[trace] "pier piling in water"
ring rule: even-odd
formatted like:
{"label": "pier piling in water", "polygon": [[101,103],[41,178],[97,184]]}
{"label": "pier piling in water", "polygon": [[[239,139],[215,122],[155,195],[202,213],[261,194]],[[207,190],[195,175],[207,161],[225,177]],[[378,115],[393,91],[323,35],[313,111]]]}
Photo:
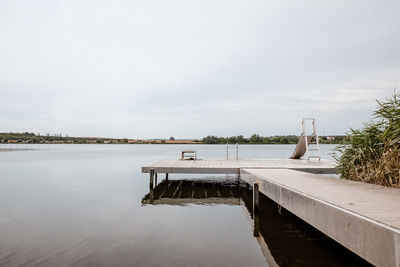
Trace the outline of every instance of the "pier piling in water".
{"label": "pier piling in water", "polygon": [[154,198],[154,170],[151,170],[150,173],[150,184],[149,182],[150,186],[150,201],[153,202]]}
{"label": "pier piling in water", "polygon": [[259,206],[259,184],[258,182],[254,182],[253,185],[253,213],[256,212],[258,212]]}
{"label": "pier piling in water", "polygon": [[259,235],[259,184],[258,182],[254,182],[253,185],[253,218],[254,224],[253,235],[256,237],[260,236]]}
{"label": "pier piling in water", "polygon": [[155,174],[154,170],[151,170],[150,173],[150,188],[152,189],[153,188],[154,178],[154,174]]}

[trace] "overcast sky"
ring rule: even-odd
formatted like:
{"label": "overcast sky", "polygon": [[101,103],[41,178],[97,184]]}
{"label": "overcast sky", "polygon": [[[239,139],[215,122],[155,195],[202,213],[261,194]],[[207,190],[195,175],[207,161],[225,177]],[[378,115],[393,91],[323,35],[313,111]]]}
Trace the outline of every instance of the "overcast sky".
{"label": "overcast sky", "polygon": [[389,97],[400,78],[400,1],[335,0],[331,1],[231,1],[190,1],[186,0],[112,1],[93,0],[37,1],[0,0],[0,131],[28,131],[38,133],[60,133],[72,136],[99,136],[141,138],[169,137],[182,138],[198,138],[208,135],[230,136],[257,133],[261,135],[299,134],[302,117],[316,117],[320,134],[343,134],[350,127],[358,128],[368,119],[375,106],[375,99]]}

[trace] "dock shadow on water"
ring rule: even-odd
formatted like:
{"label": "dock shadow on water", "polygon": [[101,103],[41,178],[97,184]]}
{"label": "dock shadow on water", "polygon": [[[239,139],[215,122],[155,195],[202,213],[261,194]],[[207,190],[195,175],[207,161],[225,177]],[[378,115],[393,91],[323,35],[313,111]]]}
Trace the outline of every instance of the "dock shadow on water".
{"label": "dock shadow on water", "polygon": [[259,192],[259,211],[253,211],[253,188],[233,175],[225,177],[190,178],[175,180],[164,180],[154,186],[150,183],[150,191],[142,198],[142,205],[169,205],[176,206],[199,205],[233,205],[242,206],[244,215],[252,226],[254,237],[257,241],[268,266],[371,266],[370,264],[338,243],[277,204]]}

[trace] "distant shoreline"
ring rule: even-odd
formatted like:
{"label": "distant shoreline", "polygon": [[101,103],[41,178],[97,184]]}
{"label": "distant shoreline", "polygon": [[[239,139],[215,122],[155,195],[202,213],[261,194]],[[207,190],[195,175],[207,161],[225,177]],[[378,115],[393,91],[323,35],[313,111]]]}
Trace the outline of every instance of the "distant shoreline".
{"label": "distant shoreline", "polygon": [[[235,144],[237,143],[242,145],[245,144],[296,144],[300,136],[291,135],[283,136],[270,136],[266,137],[255,134],[248,138],[241,136],[224,137],[208,136],[201,139],[175,139],[173,136],[168,139],[139,139],[117,138],[89,137],[76,137],[62,136],[61,134],[53,135],[45,135],[45,136],[27,132],[25,133],[0,133],[0,144],[186,144],[190,145],[197,144]],[[334,136],[319,136],[319,142],[322,144],[341,144],[346,141],[347,136],[341,135]]]}

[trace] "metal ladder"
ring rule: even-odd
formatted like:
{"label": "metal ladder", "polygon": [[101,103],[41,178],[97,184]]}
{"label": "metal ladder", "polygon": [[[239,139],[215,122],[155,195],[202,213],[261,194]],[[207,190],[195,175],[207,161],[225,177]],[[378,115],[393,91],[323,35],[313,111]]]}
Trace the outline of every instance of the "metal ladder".
{"label": "metal ladder", "polygon": [[[303,134],[305,139],[306,151],[307,160],[310,161],[310,159],[314,158],[315,159],[321,160],[320,154],[319,139],[316,129],[316,127],[315,118],[304,118],[302,121]],[[307,120],[312,122],[312,127],[313,131],[311,135],[308,135],[306,129],[306,124]],[[310,142],[308,142],[308,136],[311,136],[312,138]]]}

